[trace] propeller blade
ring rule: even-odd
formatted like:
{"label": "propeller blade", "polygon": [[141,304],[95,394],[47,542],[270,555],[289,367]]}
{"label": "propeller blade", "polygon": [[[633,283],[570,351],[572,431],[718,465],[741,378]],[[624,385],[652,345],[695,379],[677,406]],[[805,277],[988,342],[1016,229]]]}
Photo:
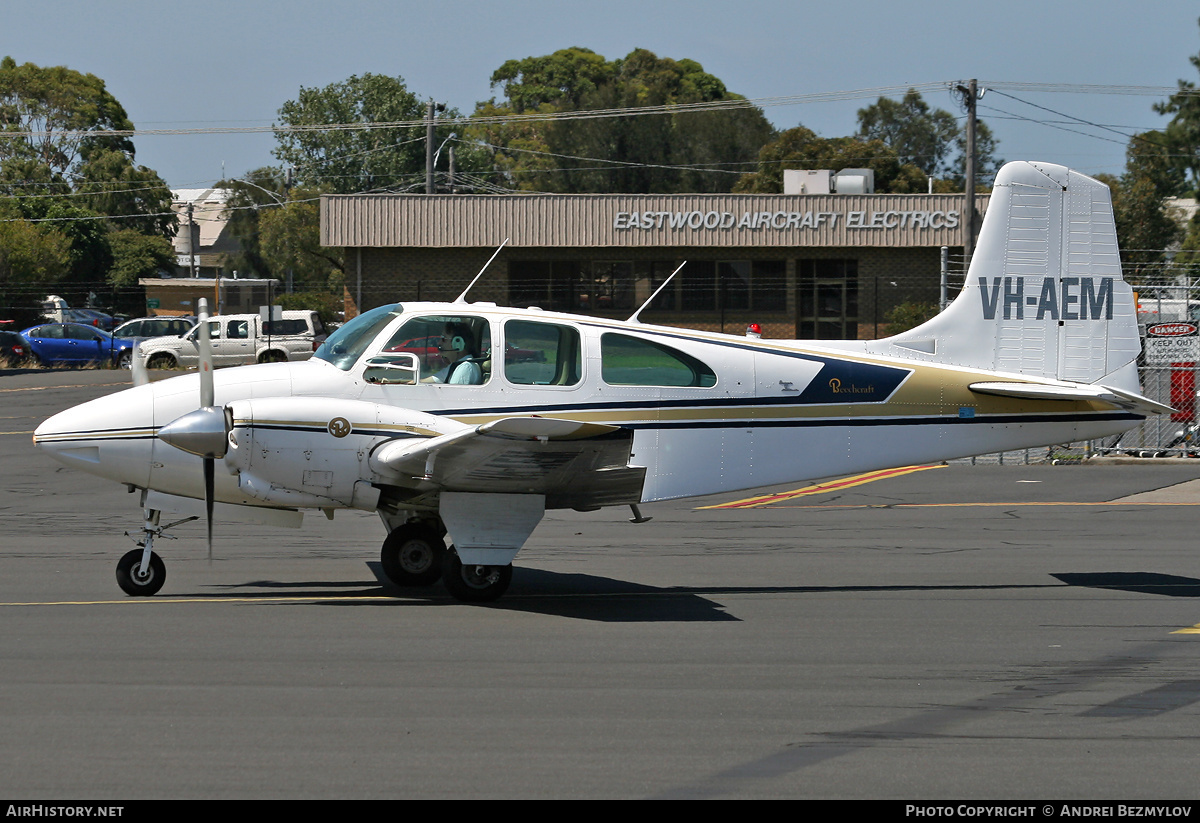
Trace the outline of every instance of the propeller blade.
{"label": "propeller blade", "polygon": [[212,407],[214,402],[213,358],[209,324],[208,301],[202,297],[198,302],[198,317],[199,327],[198,345],[200,385],[200,407]]}
{"label": "propeller blade", "polygon": [[[228,427],[224,410],[215,410],[215,395],[213,371],[213,359],[207,299],[201,298],[198,302],[198,321],[200,325],[198,338],[199,358],[198,366],[200,381],[200,408],[183,428],[187,433],[181,436],[192,446],[178,446],[203,457],[204,473],[204,488],[207,530],[208,562],[212,563],[212,544],[215,477],[215,457],[224,456]],[[186,415],[172,423],[173,425],[190,417]]]}
{"label": "propeller blade", "polygon": [[149,382],[149,376],[148,371],[139,349],[139,343],[135,343],[131,351],[131,363],[132,383],[134,387],[145,385]]}
{"label": "propeller blade", "polygon": [[212,548],[215,475],[215,460],[210,457],[205,457],[203,461],[204,465],[204,486],[207,529],[208,562],[211,566],[213,555]]}

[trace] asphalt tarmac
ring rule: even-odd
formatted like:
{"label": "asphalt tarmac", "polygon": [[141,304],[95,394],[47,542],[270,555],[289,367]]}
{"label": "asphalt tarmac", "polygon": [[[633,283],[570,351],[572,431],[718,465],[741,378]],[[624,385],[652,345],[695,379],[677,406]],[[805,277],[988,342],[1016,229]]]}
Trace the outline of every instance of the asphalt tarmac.
{"label": "asphalt tarmac", "polygon": [[167,564],[167,584],[156,598],[126,598],[116,587],[113,568],[141,523],[135,495],[54,463],[31,447],[30,431],[53,412],[119,388],[120,372],[59,371],[0,374],[0,797],[33,799],[256,798],[791,798],[1167,800],[1196,798],[1200,676],[1200,557],[1197,553],[1200,460],[1134,465],[939,467],[753,507],[700,509],[751,497],[745,493],[643,506],[652,522],[632,525],[627,510],[549,514],[521,553],[510,592],[494,606],[463,606],[437,588],[412,592],[381,583],[377,560],[384,528],[366,514],[307,515],[303,531],[217,523],[210,566],[200,524],[185,524],[155,545]]}

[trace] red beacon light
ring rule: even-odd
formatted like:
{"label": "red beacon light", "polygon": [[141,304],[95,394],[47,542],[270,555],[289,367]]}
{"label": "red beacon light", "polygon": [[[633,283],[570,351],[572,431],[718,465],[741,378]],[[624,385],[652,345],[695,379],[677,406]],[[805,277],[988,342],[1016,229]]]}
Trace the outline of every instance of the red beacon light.
{"label": "red beacon light", "polygon": [[752,323],[747,326],[745,333],[747,337],[754,338],[761,338],[762,332],[760,324],[756,323]]}

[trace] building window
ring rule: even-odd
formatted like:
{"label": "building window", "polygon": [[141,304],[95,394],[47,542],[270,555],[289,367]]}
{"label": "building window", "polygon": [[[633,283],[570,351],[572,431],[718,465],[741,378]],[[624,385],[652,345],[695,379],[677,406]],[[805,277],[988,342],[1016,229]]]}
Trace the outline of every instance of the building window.
{"label": "building window", "polygon": [[797,270],[796,296],[797,310],[797,336],[801,339],[856,339],[858,330],[858,271],[857,260],[851,259],[796,260]]}
{"label": "building window", "polygon": [[515,307],[535,306],[555,311],[577,312],[584,308],[580,303],[580,264],[576,261],[518,261],[510,262],[508,277],[509,304]]}
{"label": "building window", "polygon": [[754,310],[781,311],[786,309],[786,260],[732,260],[728,261],[703,261],[689,262],[682,271],[682,307],[685,311]]}
{"label": "building window", "polygon": [[590,282],[582,284],[588,304],[586,308],[594,311],[629,310],[636,308],[633,304],[635,289],[632,261],[597,261],[592,263]]}

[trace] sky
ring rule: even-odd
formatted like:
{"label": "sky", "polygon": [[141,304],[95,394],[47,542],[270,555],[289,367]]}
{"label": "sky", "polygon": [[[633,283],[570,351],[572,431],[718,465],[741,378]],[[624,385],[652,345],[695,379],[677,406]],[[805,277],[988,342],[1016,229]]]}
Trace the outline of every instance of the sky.
{"label": "sky", "polygon": [[[1188,59],[1200,52],[1200,4],[1186,0],[1015,0],[984,3],[772,0],[602,0],[586,2],[534,0],[410,2],[406,0],[205,0],[189,3],[142,0],[0,0],[0,54],[44,66],[61,65],[102,78],[138,129],[188,129],[271,126],[282,103],[297,97],[301,87],[320,87],[366,73],[400,76],[416,95],[447,103],[465,113],[495,95],[488,78],[505,60],[544,55],[572,46],[586,47],[611,60],[643,47],[662,57],[694,59],[732,91],[751,99],[829,96],[831,101],[798,100],[763,106],[767,118],[780,130],[803,124],[825,138],[854,134],[857,110],[875,101],[884,89],[957,82],[973,78],[996,85],[979,101],[979,113],[999,140],[999,157],[1060,163],[1087,173],[1121,173],[1129,134],[1164,126],[1167,120],[1152,110],[1180,80],[1200,81]],[[275,139],[269,133],[141,135],[134,138],[138,162],[156,170],[174,188],[201,188],[277,161],[271,154]],[[940,87],[922,92],[930,106],[960,114],[956,100]],[[1115,94],[1078,86],[1152,87],[1148,92]],[[1013,87],[1026,83],[1056,85],[1058,92]]]}

